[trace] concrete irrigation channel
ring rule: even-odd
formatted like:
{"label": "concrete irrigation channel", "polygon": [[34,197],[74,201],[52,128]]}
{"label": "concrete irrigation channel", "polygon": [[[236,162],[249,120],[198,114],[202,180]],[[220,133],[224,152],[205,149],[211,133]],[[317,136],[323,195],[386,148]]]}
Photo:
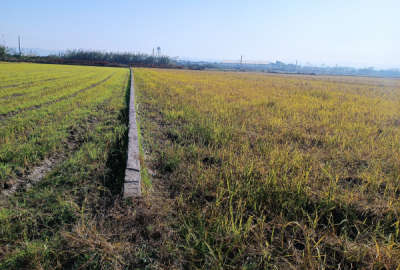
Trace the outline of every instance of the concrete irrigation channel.
{"label": "concrete irrigation channel", "polygon": [[140,171],[139,148],[139,144],[138,131],[136,117],[135,99],[134,86],[134,80],[133,71],[131,67],[130,72],[130,89],[129,112],[129,120],[128,143],[127,164],[125,172],[124,186],[123,195],[124,198],[133,197],[141,197],[141,180]]}

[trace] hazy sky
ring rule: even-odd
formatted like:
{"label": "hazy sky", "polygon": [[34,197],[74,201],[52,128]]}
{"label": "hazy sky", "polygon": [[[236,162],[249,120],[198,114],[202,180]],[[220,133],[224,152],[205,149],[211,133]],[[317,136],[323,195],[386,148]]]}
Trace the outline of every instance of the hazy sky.
{"label": "hazy sky", "polygon": [[278,60],[293,62],[334,65],[373,66],[381,68],[400,67],[400,0],[338,0],[334,1],[312,0],[285,1],[193,0],[180,1],[176,0],[114,0],[110,1],[92,0],[45,1],[41,0],[2,0],[0,14],[0,42],[5,41],[7,46],[16,47],[18,34],[22,36],[23,47],[63,50],[75,48],[143,52],[151,53],[153,47],[160,46],[164,54],[185,58],[227,60],[239,59],[242,54],[245,60],[273,61]]}

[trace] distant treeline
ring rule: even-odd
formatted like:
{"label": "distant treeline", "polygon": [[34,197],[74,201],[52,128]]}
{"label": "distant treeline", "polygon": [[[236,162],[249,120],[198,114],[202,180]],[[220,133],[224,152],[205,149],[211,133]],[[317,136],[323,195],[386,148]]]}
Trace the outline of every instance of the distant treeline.
{"label": "distant treeline", "polygon": [[141,53],[126,53],[104,52],[98,51],[76,50],[70,50],[65,53],[60,55],[59,57],[66,60],[74,60],[90,62],[98,62],[113,63],[125,65],[142,66],[168,66],[174,64],[170,57],[166,56],[154,56]]}
{"label": "distant treeline", "polygon": [[109,66],[124,67],[128,66],[172,68],[202,70],[207,69],[261,72],[291,74],[326,75],[368,76],[381,77],[391,77],[400,78],[400,69],[392,69],[378,70],[372,67],[364,68],[341,67],[341,66],[330,67],[326,66],[321,67],[290,64],[278,61],[266,64],[234,63],[218,62],[200,61],[174,60],[167,56],[157,56],[141,53],[133,53],[107,52],[91,50],[70,50],[56,55],[40,56],[36,56],[32,54],[19,54],[16,49],[11,49],[0,45],[0,60],[22,62],[82,65]]}
{"label": "distant treeline", "polygon": [[400,69],[391,69],[379,70],[372,67],[364,68],[343,67],[339,66],[332,67],[326,66],[321,67],[311,66],[304,66],[292,64],[288,64],[278,61],[272,63],[264,64],[231,63],[219,62],[195,61],[181,60],[177,63],[187,68],[200,70],[207,69],[227,70],[238,71],[247,71],[290,74],[326,75],[336,75],[359,76],[386,77],[400,77]]}
{"label": "distant treeline", "polygon": [[86,65],[107,66],[129,66],[152,67],[175,68],[180,68],[177,63],[167,56],[156,56],[140,53],[132,53],[106,52],[91,50],[68,50],[67,52],[56,55],[43,56],[27,55],[21,55],[12,50],[7,50],[3,47],[0,46],[0,60],[13,61],[21,61],[41,63],[68,64]]}

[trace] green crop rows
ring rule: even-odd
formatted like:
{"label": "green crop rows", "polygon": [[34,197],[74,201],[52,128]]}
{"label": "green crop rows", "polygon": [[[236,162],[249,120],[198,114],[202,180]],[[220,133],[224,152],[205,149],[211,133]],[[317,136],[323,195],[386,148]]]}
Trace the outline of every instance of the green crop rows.
{"label": "green crop rows", "polygon": [[1,63],[0,68],[0,176],[1,187],[10,186],[16,175],[24,175],[33,166],[37,165],[45,158],[65,149],[66,145],[77,144],[71,138],[75,126],[83,119],[96,116],[95,108],[110,102],[116,91],[121,91],[124,87],[129,73],[126,69],[90,67],[80,67],[49,65],[19,64],[13,64]]}
{"label": "green crop rows", "polygon": [[[84,243],[72,239],[91,240],[91,236],[85,235],[75,236],[89,228],[96,218],[120,193],[122,187],[124,167],[126,160],[127,108],[129,77],[129,70],[120,68],[0,63],[0,233],[0,269],[75,269],[80,267],[96,269],[100,260],[103,265],[108,265],[113,258],[94,257],[102,253],[100,249],[87,250]],[[7,192],[23,180],[29,182],[31,173],[44,165],[51,168],[41,175],[41,181],[29,188],[22,185],[12,193]]]}

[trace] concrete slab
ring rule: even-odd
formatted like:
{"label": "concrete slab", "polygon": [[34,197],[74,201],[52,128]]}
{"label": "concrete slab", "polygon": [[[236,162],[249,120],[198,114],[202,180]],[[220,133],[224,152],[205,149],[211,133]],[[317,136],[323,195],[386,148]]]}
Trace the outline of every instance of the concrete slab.
{"label": "concrete slab", "polygon": [[130,69],[131,82],[130,89],[129,114],[129,122],[128,141],[127,164],[125,172],[125,178],[123,196],[124,198],[133,197],[141,197],[141,182],[140,171],[139,148],[138,132],[136,118],[135,102],[134,83],[133,71],[134,70]]}

